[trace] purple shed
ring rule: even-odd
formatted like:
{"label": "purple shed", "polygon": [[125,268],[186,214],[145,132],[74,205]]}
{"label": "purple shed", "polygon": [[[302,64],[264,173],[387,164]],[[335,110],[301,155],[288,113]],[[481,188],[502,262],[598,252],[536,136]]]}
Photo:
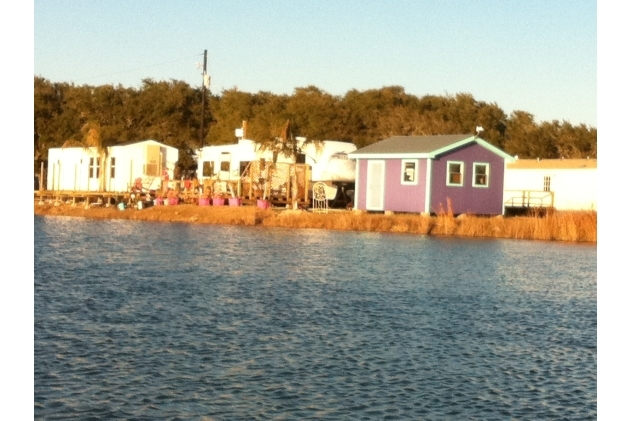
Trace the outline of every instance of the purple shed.
{"label": "purple shed", "polygon": [[349,154],[349,158],[356,160],[355,210],[425,213],[437,213],[448,210],[448,200],[454,214],[500,215],[504,213],[503,198],[505,163],[514,161],[511,156],[477,136],[465,134],[459,135],[415,136],[395,136],[370,145]]}

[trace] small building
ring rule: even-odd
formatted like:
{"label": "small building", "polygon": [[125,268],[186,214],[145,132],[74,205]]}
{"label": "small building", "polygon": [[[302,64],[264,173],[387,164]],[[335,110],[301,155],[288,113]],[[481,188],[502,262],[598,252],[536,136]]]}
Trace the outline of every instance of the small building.
{"label": "small building", "polygon": [[597,159],[518,159],[511,163],[507,164],[505,179],[505,195],[504,199],[506,206],[515,208],[524,207],[551,207],[557,210],[597,210]]}
{"label": "small building", "polygon": [[513,160],[511,156],[477,136],[463,134],[457,135],[414,136],[395,136],[370,145],[349,154],[349,158],[357,160],[354,205],[357,210],[426,213],[438,213],[451,211],[455,214],[499,215],[504,213],[503,198],[505,165]]}
{"label": "small building", "polygon": [[48,149],[47,189],[58,191],[95,191],[124,192],[129,191],[139,177],[144,189],[148,190],[160,188],[165,171],[171,181],[173,179],[175,166],[179,158],[179,153],[178,149],[153,140],[131,142],[108,147],[103,161],[101,156],[96,148],[69,147]]}

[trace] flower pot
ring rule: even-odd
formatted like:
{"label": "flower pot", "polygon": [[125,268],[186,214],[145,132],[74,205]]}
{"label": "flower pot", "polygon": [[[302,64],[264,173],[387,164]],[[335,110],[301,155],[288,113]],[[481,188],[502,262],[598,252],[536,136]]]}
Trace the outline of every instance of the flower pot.
{"label": "flower pot", "polygon": [[199,206],[209,206],[210,202],[210,199],[208,198],[200,197],[199,200]]}
{"label": "flower pot", "polygon": [[223,206],[225,202],[226,201],[222,198],[213,198],[212,201],[212,205],[215,206]]}
{"label": "flower pot", "polygon": [[177,205],[179,202],[179,198],[177,197],[172,197],[167,201],[169,201],[169,205]]}
{"label": "flower pot", "polygon": [[257,207],[260,209],[266,209],[270,208],[270,203],[268,200],[258,199],[257,200]]}
{"label": "flower pot", "polygon": [[228,200],[229,206],[241,206],[242,203],[242,199],[240,198],[229,198]]}

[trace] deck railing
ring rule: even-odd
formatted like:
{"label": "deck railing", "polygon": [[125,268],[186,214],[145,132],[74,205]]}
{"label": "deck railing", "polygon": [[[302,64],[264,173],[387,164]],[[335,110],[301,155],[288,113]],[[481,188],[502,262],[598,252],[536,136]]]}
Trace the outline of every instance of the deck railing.
{"label": "deck railing", "polygon": [[535,207],[554,207],[554,192],[550,191],[522,190],[507,190],[506,193],[510,195],[509,199],[505,201],[504,205],[507,207],[522,207],[526,208]]}

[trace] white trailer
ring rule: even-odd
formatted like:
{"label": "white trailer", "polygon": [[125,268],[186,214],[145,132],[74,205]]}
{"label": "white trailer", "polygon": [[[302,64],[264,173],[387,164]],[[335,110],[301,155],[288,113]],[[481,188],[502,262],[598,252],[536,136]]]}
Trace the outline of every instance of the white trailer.
{"label": "white trailer", "polygon": [[108,147],[104,162],[96,148],[71,147],[63,148],[50,148],[48,152],[48,164],[47,189],[57,191],[92,191],[125,192],[129,190],[139,177],[143,188],[149,190],[159,188],[162,182],[162,178],[165,172],[172,181],[174,174],[175,165],[179,157],[178,149],[153,140],[146,140]]}
{"label": "white trailer", "polygon": [[592,210],[597,211],[597,159],[519,159],[514,162],[508,164],[505,171],[504,192],[504,201],[506,206],[536,206],[541,205],[553,207],[558,210]]}
{"label": "white trailer", "polygon": [[[274,155],[272,151],[262,149],[254,141],[249,139],[239,138],[238,143],[232,144],[209,146],[202,148],[198,155],[198,171],[197,176],[200,181],[210,178],[217,181],[235,182],[239,180],[251,162],[256,161],[273,162]],[[297,163],[310,165],[311,169],[311,182],[321,181],[333,183],[354,183],[355,177],[355,162],[348,159],[347,154],[355,150],[355,146],[351,143],[329,140],[322,141],[319,145],[312,143],[305,144],[303,139],[302,146],[299,141],[300,153]],[[281,154],[276,159],[276,163],[293,163],[292,158]]]}
{"label": "white trailer", "polygon": [[[352,192],[355,179],[355,161],[348,159],[348,153],[355,151],[356,147],[352,143],[330,140],[314,143],[306,142],[305,138],[298,138],[299,153],[295,167],[292,157],[281,154],[275,157],[273,151],[263,149],[252,140],[241,137],[242,129],[236,129],[238,142],[234,144],[208,146],[201,149],[198,154],[198,167],[197,176],[201,183],[212,185],[214,190],[224,192],[231,188],[242,196],[253,197],[275,197],[287,200],[292,177],[295,170],[299,196],[308,201],[312,184],[320,181],[327,184],[327,199],[346,205],[349,200],[347,192]],[[269,164],[276,161],[276,168],[272,173],[268,173]]]}

